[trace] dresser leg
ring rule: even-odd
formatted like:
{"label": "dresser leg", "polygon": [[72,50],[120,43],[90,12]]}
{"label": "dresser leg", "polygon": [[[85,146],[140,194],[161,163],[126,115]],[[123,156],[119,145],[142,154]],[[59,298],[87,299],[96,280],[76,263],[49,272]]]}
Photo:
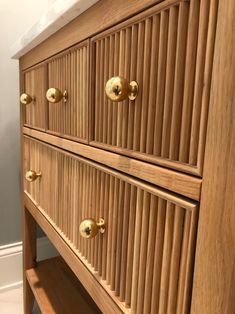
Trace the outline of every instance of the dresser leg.
{"label": "dresser leg", "polygon": [[36,267],[36,222],[26,208],[24,206],[23,213],[23,278],[24,284],[23,282],[24,296],[24,313],[27,314],[31,314],[33,309],[34,301],[34,296],[31,289],[26,277],[26,270],[31,268]]}
{"label": "dresser leg", "polygon": [[27,280],[25,276],[24,281],[24,287],[23,285],[24,293],[24,314],[32,314],[34,303],[35,298],[34,297],[33,293]]}

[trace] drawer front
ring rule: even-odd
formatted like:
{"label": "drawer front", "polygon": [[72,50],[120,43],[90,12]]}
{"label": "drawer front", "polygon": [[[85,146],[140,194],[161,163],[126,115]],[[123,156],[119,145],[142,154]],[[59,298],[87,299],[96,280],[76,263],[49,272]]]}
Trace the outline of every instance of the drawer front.
{"label": "drawer front", "polygon": [[45,95],[46,95],[47,79],[47,69],[45,64],[41,65],[23,73],[23,92],[28,94],[33,99],[30,103],[26,105],[22,104],[23,108],[24,116],[24,124],[28,126],[36,128],[45,130],[46,126],[46,109],[47,103]]}
{"label": "drawer front", "polygon": [[[200,173],[207,119],[208,99],[206,92],[210,86],[211,67],[208,58],[212,51],[214,31],[213,26],[208,33],[209,23],[209,2],[197,0],[190,1],[171,1],[170,5],[165,1],[151,9],[93,38],[92,42],[94,79],[92,108],[94,128],[91,130],[93,145],[101,147],[170,167],[196,174]],[[109,79],[117,76],[125,78],[128,83],[134,80],[138,83],[139,90],[135,100],[126,99],[115,103],[107,97],[104,86]]]}
{"label": "drawer front", "polygon": [[50,148],[46,145],[43,145],[39,142],[26,137],[24,137],[24,167],[23,172],[25,176],[28,171],[34,171],[38,173],[44,174],[38,177],[32,182],[24,180],[24,191],[26,191],[34,201],[38,207],[43,208],[47,208],[49,215],[55,219],[53,215],[56,213],[56,208],[58,205],[58,177],[59,155],[57,151]]}
{"label": "drawer front", "polygon": [[[49,146],[25,137],[25,161],[26,168],[31,166],[41,170],[42,174],[41,178],[33,182],[26,184],[25,189],[31,197],[77,255],[100,282],[100,283],[125,313],[137,313],[141,314],[158,313],[189,313],[191,294],[198,211],[197,204],[169,193],[117,172],[59,150],[55,150]],[[104,234],[98,233],[93,239],[84,239],[79,233],[79,224],[88,217],[97,220],[102,217],[105,221],[106,229]]]}
{"label": "drawer front", "polygon": [[88,40],[75,48],[49,61],[48,66],[48,88],[55,88],[59,89],[63,93],[66,89],[67,93],[67,102],[61,101],[54,103],[49,103],[49,131],[58,135],[72,137],[73,139],[87,142],[88,136],[88,96],[89,74],[88,72],[89,68],[89,47]]}

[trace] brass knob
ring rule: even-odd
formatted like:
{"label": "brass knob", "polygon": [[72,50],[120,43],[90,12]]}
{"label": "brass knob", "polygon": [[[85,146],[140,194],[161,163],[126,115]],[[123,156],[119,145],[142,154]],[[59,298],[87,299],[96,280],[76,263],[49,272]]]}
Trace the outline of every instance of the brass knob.
{"label": "brass knob", "polygon": [[36,181],[35,180],[39,177],[41,177],[41,172],[39,172],[41,171],[37,172],[33,170],[30,170],[26,172],[25,179],[30,182]]}
{"label": "brass knob", "polygon": [[92,238],[96,236],[98,232],[103,233],[105,232],[105,222],[103,218],[98,218],[100,219],[96,222],[93,218],[89,218],[82,221],[79,228],[80,235],[84,238],[88,239]]}
{"label": "brass knob", "polygon": [[47,100],[52,103],[56,103],[63,99],[64,102],[67,102],[67,99],[68,97],[66,89],[63,93],[57,88],[49,88],[47,91],[46,96]]}
{"label": "brass knob", "polygon": [[117,102],[125,100],[127,98],[131,99],[129,100],[133,100],[137,97],[138,91],[138,86],[137,82],[133,81],[129,83],[125,78],[121,77],[113,77],[108,80],[106,84],[105,89],[106,94],[111,101]]}
{"label": "brass knob", "polygon": [[22,93],[24,94],[21,94],[20,98],[20,102],[25,105],[30,104],[34,99],[34,97],[32,97],[28,94],[26,93]]}

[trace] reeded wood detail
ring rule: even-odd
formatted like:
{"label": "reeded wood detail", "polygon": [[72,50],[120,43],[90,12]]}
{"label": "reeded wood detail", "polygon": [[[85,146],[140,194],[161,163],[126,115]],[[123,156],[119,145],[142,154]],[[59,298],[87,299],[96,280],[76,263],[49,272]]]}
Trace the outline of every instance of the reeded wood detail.
{"label": "reeded wood detail", "polygon": [[49,77],[48,88],[53,87],[58,88],[63,93],[66,89],[68,94],[68,99],[66,103],[62,100],[57,103],[49,103],[49,130],[60,135],[64,135],[71,136],[78,139],[78,140],[87,141],[88,135],[88,93],[89,77],[88,73],[89,67],[89,51],[88,40],[74,49],[70,50],[66,53],[59,56],[48,62],[48,75]]}
{"label": "reeded wood detail", "polygon": [[44,174],[39,178],[33,182],[29,182],[26,180],[24,180],[24,189],[30,194],[37,204],[41,206],[48,209],[48,213],[54,220],[54,216],[53,216],[57,209],[56,208],[58,201],[58,161],[58,153],[56,150],[50,149],[48,147],[28,138],[24,138],[24,169],[23,176],[29,170],[39,171]]}
{"label": "reeded wood detail", "polygon": [[[97,36],[92,39],[93,63],[93,72],[95,76],[93,87],[93,98],[92,107],[94,127],[91,136],[92,144],[98,146],[125,154],[184,171],[195,173],[195,167],[201,175],[209,98],[207,93],[210,89],[214,42],[215,26],[208,28],[215,16],[209,16],[210,6],[210,1],[190,0],[192,1],[177,1],[160,10],[157,6],[122,24]],[[105,84],[112,76],[120,76],[125,78],[129,81],[135,80],[139,85],[139,92],[135,101],[125,100],[116,104],[107,98],[104,89]],[[188,171],[184,165],[190,166]]]}
{"label": "reeded wood detail", "polygon": [[23,74],[23,78],[24,84],[23,91],[31,96],[34,100],[30,104],[26,105],[20,105],[24,107],[24,124],[29,125],[27,126],[34,127],[40,129],[45,129],[47,121],[46,104],[46,98],[45,98],[47,83],[47,74],[46,65],[44,64],[34,68],[28,71]]}
{"label": "reeded wood detail", "polygon": [[[87,161],[51,148],[47,145],[25,137],[25,167],[36,167],[41,164],[42,177],[38,182],[34,182],[30,185],[26,182],[25,188],[27,192],[74,251],[83,261],[94,275],[99,278],[101,283],[115,301],[122,304],[125,313],[147,314],[152,313],[189,313],[191,293],[197,221],[197,204],[174,196],[173,198],[166,192],[164,196],[155,188],[136,180],[129,182],[127,177],[116,174],[106,168],[104,171]],[[106,223],[106,232],[88,240],[83,238],[79,234],[79,225],[82,220],[90,217],[96,219],[103,217]],[[28,151],[30,145],[30,157]]]}
{"label": "reeded wood detail", "polygon": [[[39,154],[40,154],[38,142],[27,139],[29,138],[24,138],[24,142],[23,143],[24,147],[23,156],[24,160],[23,165],[23,174],[21,174],[25,177],[26,172],[29,170],[40,171],[39,168]],[[34,181],[33,184],[25,179],[23,180],[24,186],[24,190],[25,190],[31,195],[33,199],[39,203],[39,180]]]}

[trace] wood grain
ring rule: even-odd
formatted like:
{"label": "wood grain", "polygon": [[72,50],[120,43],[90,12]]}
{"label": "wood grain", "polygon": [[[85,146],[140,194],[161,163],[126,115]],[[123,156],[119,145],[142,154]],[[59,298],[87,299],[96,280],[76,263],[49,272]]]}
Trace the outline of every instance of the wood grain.
{"label": "wood grain", "polygon": [[[235,94],[235,35],[234,31],[235,25],[235,5],[234,1],[219,1],[217,32],[215,46],[215,53],[211,93],[207,142],[205,156],[204,178],[201,201],[201,211],[199,224],[195,270],[192,309],[193,314],[199,313],[206,314],[213,313],[217,314],[222,313],[229,314],[234,313],[235,309],[234,289],[235,289],[234,255],[235,249],[235,231],[234,227],[235,221],[235,198],[234,191],[235,179],[234,175],[235,171],[235,126],[234,122]],[[215,6],[212,0],[211,5]]]}
{"label": "wood grain", "polygon": [[195,200],[200,200],[200,189],[202,180],[191,176],[166,169],[140,161],[116,154],[71,141],[66,139],[60,138],[34,130],[26,128],[24,128],[24,134],[66,150],[77,154],[113,168],[146,181],[167,189],[176,193],[178,193]]}
{"label": "wood grain", "polygon": [[[22,220],[22,224],[23,246],[23,265],[22,269],[23,285],[23,302],[24,310],[25,314],[31,314],[33,307],[35,299],[31,289],[27,280],[25,270],[36,266],[36,223],[25,207],[23,195],[24,178],[21,175],[20,185],[21,183],[21,198]],[[20,128],[21,134],[20,132],[21,155],[21,171],[25,171],[24,170],[25,163],[27,165],[26,161],[24,157],[24,138],[22,130],[23,130],[25,114],[25,107],[21,105],[20,108]],[[21,70],[21,62],[20,64],[20,72],[19,76],[20,86],[20,93],[24,93],[24,83],[23,74]]]}
{"label": "wood grain", "polygon": [[49,122],[47,132],[57,135],[66,136],[73,139],[84,142],[87,142],[88,138],[88,96],[89,74],[89,42],[85,41],[79,45],[53,58],[48,61],[48,84],[47,88],[53,87],[58,89],[63,92],[67,89],[68,99],[65,104],[62,99],[59,103],[49,103]]}
{"label": "wood grain", "polygon": [[37,267],[29,269],[26,272],[27,279],[31,287],[41,311],[44,314],[69,314],[75,311],[79,312],[82,311],[89,314],[101,313],[91,298],[73,273],[60,256],[52,259],[42,261],[38,263]]}
{"label": "wood grain", "polygon": [[[151,8],[100,34],[93,37],[93,46],[90,51],[87,42],[79,44],[77,48],[70,48],[68,54],[61,53],[49,61],[49,84],[60,85],[62,90],[68,87],[70,96],[67,105],[62,103],[49,105],[49,130],[51,134],[86,143],[89,135],[90,144],[108,150],[188,173],[201,176],[202,174],[208,111],[216,20],[216,14],[209,15],[210,5],[204,4],[199,8],[200,1],[168,0],[162,2]],[[108,100],[104,92],[105,82],[113,75],[121,75],[138,81],[140,87],[138,96],[135,102],[126,101],[115,104]],[[88,97],[92,101],[88,121]],[[88,95],[88,85],[95,95]],[[48,120],[46,111],[44,121]],[[127,49],[131,43],[133,49]],[[92,64],[88,73],[90,60]]]}
{"label": "wood grain", "polygon": [[[91,89],[93,93],[91,106],[94,129],[98,131],[92,133],[90,144],[101,148],[148,161],[182,171],[194,174],[202,174],[207,115],[209,99],[208,94],[204,93],[203,78],[206,74],[205,88],[207,92],[210,88],[210,77],[212,69],[213,47],[215,27],[211,26],[209,31],[209,18],[210,7],[208,3],[200,5],[200,0],[188,1],[165,1],[98,35],[91,39],[93,47],[92,68],[96,76]],[[139,87],[138,95],[135,101],[124,101],[115,103],[108,100],[104,89],[105,83],[112,76],[124,76],[128,81],[137,80]],[[105,46],[105,62],[100,62],[102,55],[101,46]],[[115,38],[114,53],[111,46],[105,45],[105,41],[111,42]],[[112,122],[108,121],[112,115]],[[126,49],[131,45],[132,49]],[[107,71],[108,66],[111,70]],[[131,61],[127,62],[126,58]]]}
{"label": "wood grain", "polygon": [[28,280],[27,282],[25,271],[31,268],[36,266],[36,236],[37,238],[36,231],[36,223],[32,216],[24,206],[23,208],[23,216],[22,214],[23,220],[23,282],[24,294],[23,298],[24,302],[24,313],[27,314],[31,314],[33,309],[34,301],[34,296],[29,285]]}
{"label": "wood grain", "polygon": [[[131,314],[187,314],[232,314],[235,310],[234,291],[234,247],[235,239],[233,230],[235,201],[232,190],[234,185],[235,131],[233,120],[234,113],[235,49],[235,5],[232,0],[225,2],[217,0],[142,0],[118,1],[102,0],[22,57],[20,61],[21,91],[36,96],[36,101],[28,106],[21,106],[22,168],[23,174],[28,170],[42,171],[42,177],[31,183],[22,179],[23,192],[24,256],[24,299],[25,313],[31,314],[34,299],[32,289],[44,313],[55,313],[52,304],[64,313],[73,311],[76,306],[75,291],[71,284],[78,285],[77,279],[63,280],[67,270],[52,261],[43,263],[36,267],[36,222],[40,225],[102,312],[106,314],[120,313]],[[107,99],[104,90],[105,83],[110,77],[119,75],[139,83],[139,93],[136,100],[114,103]],[[78,232],[80,221],[90,217],[97,219],[102,216],[106,222],[106,232],[90,240],[83,239]],[[62,90],[67,89],[69,98],[68,103],[48,104],[45,100],[45,92],[48,87],[57,87]],[[73,298],[68,306],[56,296],[52,287],[58,278],[62,278],[63,286],[57,285],[55,291],[65,290],[64,294]],[[79,309],[86,313],[87,299],[82,292]],[[198,211],[200,204],[200,217],[198,230]],[[41,287],[37,284],[41,276]],[[52,263],[56,271],[52,272]],[[194,273],[195,251],[196,263]]]}
{"label": "wood grain", "polygon": [[63,234],[59,233],[55,229],[52,222],[44,215],[40,211],[36,206],[34,202],[24,193],[24,201],[25,205],[35,220],[41,227],[63,258],[68,265],[78,278],[84,287],[91,296],[97,305],[104,314],[123,314],[123,312],[112,298],[108,297],[106,292],[102,288],[95,276],[92,275],[87,269],[83,262],[74,253],[64,239]]}
{"label": "wood grain", "polygon": [[45,97],[47,88],[47,67],[46,63],[42,63],[42,64],[31,69],[27,71],[23,72],[23,92],[28,94],[35,99],[30,104],[26,105],[21,104],[21,106],[24,106],[24,124],[37,129],[45,130],[47,127],[47,102]]}
{"label": "wood grain", "polygon": [[[192,272],[191,266],[193,262],[196,235],[195,231],[197,224],[197,204],[137,180],[133,179],[107,168],[49,146],[36,141],[36,145],[47,149],[42,155],[48,155],[50,150],[55,151],[59,155],[57,167],[58,179],[52,184],[59,190],[60,196],[55,205],[56,215],[60,218],[55,222],[49,207],[43,207],[41,203],[27,192],[28,196],[37,204],[38,208],[51,222],[57,231],[78,257],[82,259],[92,273],[98,277],[101,284],[104,288],[117,303],[121,299],[121,308],[129,307],[132,313],[149,313],[153,299],[144,297],[146,287],[156,285],[160,286],[159,295],[159,312],[164,314],[169,306],[175,314],[177,307],[172,305],[172,298],[175,305],[181,304],[186,313],[190,305],[190,292]],[[146,258],[149,237],[156,232],[157,220],[150,219],[159,211],[166,211],[164,224],[158,227],[163,229],[164,237],[163,244],[161,238],[159,245],[163,249],[157,253],[163,256],[161,264],[154,264],[152,259],[151,268],[147,270],[155,274],[154,266],[161,269],[160,276],[154,277],[158,283],[153,283],[153,277],[147,277],[149,281],[146,281]],[[81,238],[78,243],[73,243],[73,239],[70,235],[79,231],[73,229],[78,226],[72,221],[68,222],[74,211],[81,221],[86,218],[91,217],[97,220],[102,216],[106,222],[106,233],[97,235],[94,239],[88,240]],[[131,209],[134,213],[135,219],[135,224],[132,230],[134,234],[130,239],[133,250],[133,265],[128,278],[132,284],[127,286],[121,283],[127,281],[127,271],[122,271],[130,265],[127,258],[122,259],[128,247],[128,234],[130,217],[130,204],[129,191],[134,187],[136,191],[132,200],[136,207]],[[185,262],[187,269],[181,281],[182,293],[178,295],[177,290],[170,287],[177,285],[181,260]],[[190,216],[188,231],[183,234],[184,217],[180,211]],[[111,236],[109,252],[103,246],[103,238]],[[114,180],[114,188],[110,191],[110,185],[105,184],[104,177],[109,177],[109,181]],[[80,170],[79,175],[76,179],[71,175],[77,164]],[[113,200],[112,206],[105,214],[104,209],[110,202],[109,198]],[[180,256],[181,248],[184,242],[187,243],[184,254]],[[109,285],[105,283],[106,274],[110,270]],[[178,257],[178,264],[174,264],[174,271],[170,272],[171,264],[176,262]],[[105,199],[103,193],[106,189],[110,197]],[[40,180],[41,190],[47,182]],[[48,199],[55,197],[47,193],[44,197]],[[75,196],[80,201],[73,207]],[[108,266],[109,270],[104,270],[103,263]],[[91,258],[88,252],[93,249]],[[124,287],[131,290],[123,292]],[[26,138],[31,142],[36,140]],[[166,202],[166,208],[161,206]],[[168,293],[171,293],[169,299],[168,304]],[[44,171],[42,168],[42,180]],[[50,172],[50,168],[44,170]],[[154,305],[153,311],[157,310]],[[183,241],[179,235],[182,234]],[[70,189],[71,185],[75,189]],[[126,237],[122,238],[124,233]]]}
{"label": "wood grain", "polygon": [[[114,25],[120,21],[124,20],[133,15],[134,12],[137,13],[149,7],[163,1],[161,0],[130,0],[126,2],[122,0],[117,0],[114,2],[111,0],[102,0],[97,3],[88,10],[76,18],[35,48],[34,48],[21,58],[22,69],[26,69],[34,64],[39,62],[87,38],[94,34]],[[168,0],[163,2],[170,2]]]}

